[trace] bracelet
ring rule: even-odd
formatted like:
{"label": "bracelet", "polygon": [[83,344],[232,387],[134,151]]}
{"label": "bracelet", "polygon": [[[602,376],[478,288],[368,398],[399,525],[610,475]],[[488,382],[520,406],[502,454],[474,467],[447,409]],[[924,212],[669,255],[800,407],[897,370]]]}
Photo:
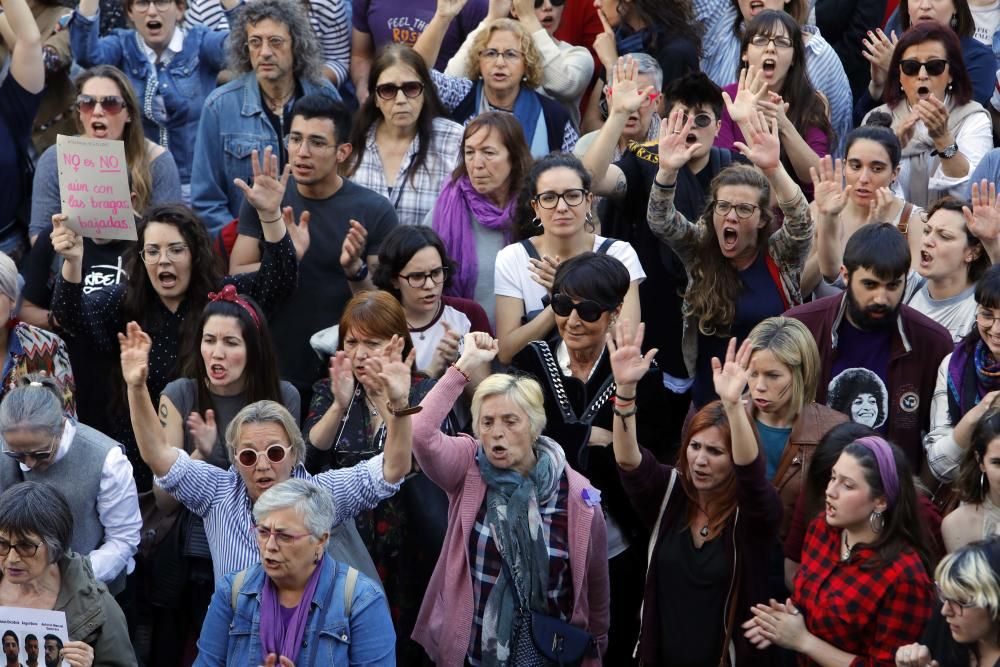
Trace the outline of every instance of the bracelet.
{"label": "bracelet", "polygon": [[361,267],[358,271],[354,276],[347,276],[347,280],[350,282],[358,282],[362,281],[367,277],[369,272],[367,263],[363,262],[362,263]]}
{"label": "bracelet", "polygon": [[616,403],[619,401],[626,402],[630,402],[636,400],[636,394],[630,397],[626,397],[622,396],[616,392],[614,397]]}
{"label": "bracelet", "polygon": [[259,219],[262,225],[263,224],[272,224],[283,220],[283,215],[279,213],[278,217],[272,220],[267,220]]}
{"label": "bracelet", "polygon": [[412,415],[418,413],[423,409],[423,405],[409,406],[399,409],[393,408],[391,401],[387,401],[386,404],[387,409],[393,417],[400,417]]}
{"label": "bracelet", "polygon": [[453,363],[449,366],[454,369],[464,376],[465,380],[471,384],[472,379],[471,379],[470,375],[463,370],[457,367],[456,363]]}
{"label": "bracelet", "polygon": [[662,184],[654,179],[653,184],[661,189],[672,190],[676,188],[676,181],[671,184]]}
{"label": "bracelet", "polygon": [[633,407],[630,411],[620,411],[617,407],[617,403],[613,409],[614,414],[622,419],[622,425],[625,432],[628,431],[626,419],[629,417],[633,417],[638,411],[637,407]]}

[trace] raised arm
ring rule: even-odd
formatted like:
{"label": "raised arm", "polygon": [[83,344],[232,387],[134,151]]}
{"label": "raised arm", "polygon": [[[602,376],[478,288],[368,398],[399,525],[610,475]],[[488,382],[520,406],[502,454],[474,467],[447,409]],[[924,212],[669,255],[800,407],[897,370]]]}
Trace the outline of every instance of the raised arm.
{"label": "raised arm", "polygon": [[995,183],[983,179],[980,183],[972,183],[970,202],[972,206],[971,211],[968,206],[963,207],[963,211],[969,231],[980,240],[992,263],[996,264],[1000,259],[1000,201],[998,201]]}
{"label": "raised arm", "polygon": [[752,349],[750,340],[745,340],[737,352],[737,341],[735,337],[730,339],[724,363],[714,356],[711,361],[715,391],[719,396],[730,425],[732,455],[734,464],[741,466],[749,465],[757,459],[759,452],[759,447],[742,400],[743,392],[747,385],[748,370]]}
{"label": "raised arm", "polygon": [[657,238],[671,246],[686,265],[691,261],[695,245],[700,237],[701,231],[698,225],[688,220],[675,208],[674,198],[678,175],[681,168],[688,163],[701,144],[686,145],[685,138],[693,128],[694,118],[690,115],[685,123],[681,109],[674,108],[667,119],[662,120],[659,139],[659,167],[650,193],[647,217],[650,229]]}
{"label": "raised arm", "polygon": [[151,339],[139,326],[135,321],[127,324],[126,334],[117,334],[121,350],[120,356],[123,376],[126,384],[130,416],[140,454],[155,476],[164,477],[177,459],[178,450],[170,445],[165,436],[163,427],[159,421],[146,385],[150,349],[152,345]]}
{"label": "raised arm", "polygon": [[437,60],[443,40],[452,20],[459,14],[464,7],[467,0],[438,0],[435,14],[425,27],[423,31],[413,46],[414,50],[421,56],[429,69],[433,69]]}
{"label": "raised arm", "polygon": [[365,385],[367,393],[386,424],[386,438],[384,447],[383,476],[389,484],[399,484],[412,468],[412,427],[409,409],[409,398],[413,365],[416,353],[412,348],[406,360],[402,358],[404,339],[395,334],[379,355],[374,355],[365,360]]}
{"label": "raised arm", "polygon": [[785,169],[780,160],[780,143],[777,119],[767,120],[761,112],[755,112],[749,116],[744,134],[749,143],[735,142],[735,146],[741,153],[764,173],[775,193],[779,206],[793,202],[803,197],[801,190]]}
{"label": "raised arm", "polygon": [[45,82],[45,72],[40,31],[26,0],[2,0],[3,9],[11,31],[18,37],[10,61],[10,74],[19,85],[29,93],[36,94],[43,90]]}
{"label": "raised arm", "polygon": [[[305,434],[309,445],[317,450],[328,451],[334,442],[347,406],[352,399],[355,388],[355,381],[350,360],[344,351],[340,349],[330,358],[329,369],[330,386],[329,393],[333,399],[326,410],[316,423],[311,426]],[[322,386],[319,382],[316,386]]]}
{"label": "raised arm", "polygon": [[843,162],[840,158],[834,163],[829,155],[820,160],[819,169],[813,168],[810,173],[814,187],[814,209],[816,213],[816,252],[810,262],[815,264],[815,274],[809,277],[809,286],[804,272],[802,283],[803,294],[813,291],[822,278],[831,283],[839,273],[842,261],[843,241],[843,226],[839,216],[847,204],[852,186],[843,186]]}
{"label": "raised arm", "polygon": [[644,324],[640,323],[633,331],[630,320],[623,318],[613,328],[613,332],[607,335],[607,343],[612,371],[616,387],[616,395],[614,399],[613,436],[612,444],[616,461],[619,467],[626,471],[634,470],[641,464],[642,456],[637,439],[636,412],[635,402],[638,383],[646,373],[658,350],[655,348],[642,355],[641,348],[644,336]]}

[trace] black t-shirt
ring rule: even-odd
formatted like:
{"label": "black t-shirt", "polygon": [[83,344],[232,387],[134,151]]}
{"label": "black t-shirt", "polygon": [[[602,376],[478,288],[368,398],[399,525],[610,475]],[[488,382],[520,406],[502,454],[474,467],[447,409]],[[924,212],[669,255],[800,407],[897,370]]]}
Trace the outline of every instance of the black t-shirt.
{"label": "black t-shirt", "polygon": [[849,416],[852,421],[866,425],[884,434],[888,431],[889,413],[888,369],[894,326],[871,331],[864,331],[854,326],[845,315],[838,330],[837,353],[831,369],[831,378],[827,393],[827,405]]}
{"label": "black t-shirt", "polygon": [[41,102],[41,94],[33,94],[24,89],[16,80],[13,75],[9,74],[0,87],[0,177],[4,185],[0,189],[0,230],[4,229],[13,219],[25,193],[25,167],[20,156],[26,156],[34,118]]}
{"label": "black t-shirt", "polygon": [[[81,422],[107,433],[110,428],[107,386],[108,368],[119,362],[116,354],[101,353],[83,338],[73,337],[63,330],[59,334],[66,342],[77,388],[77,410]],[[110,289],[127,280],[124,255],[135,242],[126,240],[115,240],[102,245],[89,238],[84,238],[83,273],[83,290],[86,295],[102,289]],[[61,259],[52,247],[50,235],[46,232],[39,235],[24,264],[22,274],[25,281],[23,299],[45,309],[50,308],[57,272],[61,270]]]}

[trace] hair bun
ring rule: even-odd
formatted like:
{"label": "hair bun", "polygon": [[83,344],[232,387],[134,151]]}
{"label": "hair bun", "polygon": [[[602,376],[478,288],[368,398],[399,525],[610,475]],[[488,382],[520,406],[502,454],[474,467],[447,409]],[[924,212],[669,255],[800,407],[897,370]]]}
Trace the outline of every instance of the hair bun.
{"label": "hair bun", "polygon": [[883,127],[892,129],[892,116],[884,111],[874,111],[869,114],[864,124],[866,126]]}

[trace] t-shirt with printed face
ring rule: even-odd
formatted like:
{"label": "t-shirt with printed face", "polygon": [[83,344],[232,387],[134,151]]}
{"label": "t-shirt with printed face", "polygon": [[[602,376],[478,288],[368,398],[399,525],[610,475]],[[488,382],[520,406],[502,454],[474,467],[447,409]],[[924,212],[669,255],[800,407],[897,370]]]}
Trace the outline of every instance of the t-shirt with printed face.
{"label": "t-shirt with printed face", "polygon": [[846,414],[852,421],[866,425],[884,434],[888,431],[889,409],[888,369],[894,326],[868,331],[862,330],[853,325],[845,315],[838,330],[837,353],[831,369],[831,377],[827,393],[827,406]]}

